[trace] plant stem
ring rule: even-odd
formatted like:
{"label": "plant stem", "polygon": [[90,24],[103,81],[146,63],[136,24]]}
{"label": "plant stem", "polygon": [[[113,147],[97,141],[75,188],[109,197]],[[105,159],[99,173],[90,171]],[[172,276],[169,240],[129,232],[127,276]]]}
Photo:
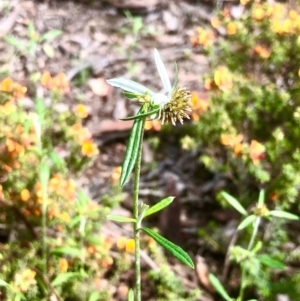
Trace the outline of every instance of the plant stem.
{"label": "plant stem", "polygon": [[[143,119],[143,128],[141,136],[140,143],[138,146],[138,150],[135,168],[134,179],[133,202],[133,216],[138,222],[139,217],[139,192],[140,172],[141,166],[142,148],[144,131],[144,127],[145,119]],[[140,257],[140,236],[139,234],[140,222],[139,222],[133,224],[134,229],[135,253],[135,301],[141,301],[141,280]]]}
{"label": "plant stem", "polygon": [[[261,217],[257,217],[257,218],[255,221],[254,228],[251,236],[250,241],[248,245],[247,250],[250,251],[253,247],[258,231],[261,220]],[[241,301],[243,301],[245,286],[243,282],[246,275],[246,271],[244,267],[242,267],[241,283],[238,300]]]}

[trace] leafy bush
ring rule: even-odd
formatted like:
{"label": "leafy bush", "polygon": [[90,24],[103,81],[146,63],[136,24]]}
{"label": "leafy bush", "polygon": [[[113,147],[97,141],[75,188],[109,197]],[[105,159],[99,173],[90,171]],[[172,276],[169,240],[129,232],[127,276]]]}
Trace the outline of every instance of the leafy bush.
{"label": "leafy bush", "polygon": [[[195,141],[189,141],[188,145],[195,145],[196,140],[203,151],[200,159],[212,172],[223,173],[234,185],[234,193],[244,206],[251,208],[258,192],[262,187],[266,190],[267,206],[271,208],[290,210],[299,215],[298,199],[300,186],[300,153],[299,149],[300,131],[299,123],[300,117],[300,71],[298,62],[300,57],[300,13],[281,3],[267,3],[260,1],[241,1],[241,6],[230,9],[226,8],[211,19],[211,28],[198,28],[195,36],[190,39],[193,45],[203,50],[210,63],[210,72],[203,78],[203,87],[209,92],[209,100],[201,99],[197,93],[192,94],[192,102],[195,110],[192,116],[196,127]],[[294,240],[294,247],[299,241],[289,230],[285,223],[272,220],[268,230],[268,236],[264,236],[264,251],[271,256],[285,260],[291,260],[291,256],[285,252],[288,241]],[[250,282],[256,286],[259,294],[268,300],[274,300],[279,280],[267,270],[257,269]],[[286,274],[284,279],[289,284],[281,288],[281,293],[290,294],[291,297],[299,295],[299,274]],[[298,260],[295,253],[292,260]],[[256,277],[260,283],[252,281]],[[187,144],[187,138],[183,141]]]}

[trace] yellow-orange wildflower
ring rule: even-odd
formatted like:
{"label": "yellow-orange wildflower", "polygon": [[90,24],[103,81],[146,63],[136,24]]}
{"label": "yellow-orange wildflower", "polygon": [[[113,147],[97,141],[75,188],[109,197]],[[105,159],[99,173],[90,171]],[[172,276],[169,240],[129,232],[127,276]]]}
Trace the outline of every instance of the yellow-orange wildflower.
{"label": "yellow-orange wildflower", "polygon": [[256,53],[261,57],[265,59],[269,58],[269,57],[271,53],[270,49],[267,48],[267,47],[260,45],[256,45],[254,48],[255,53]]}
{"label": "yellow-orange wildflower", "polygon": [[254,165],[258,165],[261,159],[264,158],[265,152],[265,148],[262,144],[255,140],[252,140],[250,144],[249,150],[250,158],[251,158]]}
{"label": "yellow-orange wildflower", "polygon": [[243,148],[243,143],[242,145],[243,138],[244,138],[242,134],[235,135],[229,134],[221,134],[221,143],[226,146],[229,146],[233,151],[236,155],[240,155]]}
{"label": "yellow-orange wildflower", "polygon": [[208,30],[205,29],[201,27],[198,27],[197,30],[197,36],[191,38],[191,42],[193,46],[198,46],[196,45],[205,46],[211,45],[214,41],[215,35],[213,31],[208,29]]}
{"label": "yellow-orange wildflower", "polygon": [[21,272],[16,274],[15,277],[14,285],[19,288],[21,292],[27,292],[30,287],[36,284],[35,275],[36,277],[36,272],[30,269],[25,269],[25,270]]}
{"label": "yellow-orange wildflower", "polygon": [[128,239],[126,243],[126,247],[125,248],[126,252],[130,253],[134,253],[135,251],[135,243],[134,239]]}
{"label": "yellow-orange wildflower", "polygon": [[193,120],[196,121],[198,121],[200,117],[199,118],[200,114],[201,114],[207,111],[208,105],[208,101],[209,100],[200,98],[198,93],[194,91],[192,91],[191,94],[191,103],[192,111],[191,115]]}
{"label": "yellow-orange wildflower", "polygon": [[117,244],[117,248],[122,250],[125,249],[127,241],[127,238],[123,236],[121,236],[118,240],[116,246]]}
{"label": "yellow-orange wildflower", "polygon": [[258,5],[256,6],[255,6],[252,12],[252,18],[256,20],[256,21],[260,21],[264,19],[266,15],[266,13],[262,5]]}
{"label": "yellow-orange wildflower", "polygon": [[0,84],[0,91],[11,93],[14,98],[22,98],[24,97],[26,92],[27,92],[27,88],[15,82],[9,77],[6,77]]}
{"label": "yellow-orange wildflower", "polygon": [[86,106],[82,104],[79,104],[74,107],[74,112],[76,116],[83,119],[88,117],[88,112]]}
{"label": "yellow-orange wildflower", "polygon": [[21,192],[20,197],[23,202],[27,202],[28,201],[30,197],[30,193],[28,189],[23,189]]}
{"label": "yellow-orange wildflower", "polygon": [[217,87],[221,90],[226,91],[232,88],[233,86],[233,82],[232,75],[228,69],[225,66],[221,66],[217,68],[214,74],[214,81]]}
{"label": "yellow-orange wildflower", "polygon": [[69,82],[65,74],[64,73],[60,73],[54,77],[52,77],[50,73],[47,71],[43,73],[41,77],[41,84],[46,88],[50,90],[57,91],[61,92],[62,94],[66,94],[70,91]]}
{"label": "yellow-orange wildflower", "polygon": [[220,27],[221,25],[221,23],[218,17],[214,16],[213,18],[212,16],[211,23],[212,27],[216,28],[216,29]]}
{"label": "yellow-orange wildflower", "polygon": [[63,273],[67,272],[69,266],[68,261],[64,258],[60,258],[59,261],[59,270],[62,274]]}
{"label": "yellow-orange wildflower", "polygon": [[111,175],[111,180],[114,184],[115,183],[119,182],[121,174],[121,170],[122,170],[121,166],[116,166],[118,167],[114,167]]}
{"label": "yellow-orange wildflower", "polygon": [[242,5],[246,5],[250,0],[240,0],[240,2]]}
{"label": "yellow-orange wildflower", "polygon": [[292,9],[293,10],[290,10],[288,14],[290,19],[293,20],[297,20],[297,19],[299,15],[296,11]]}
{"label": "yellow-orange wildflower", "polygon": [[236,23],[232,22],[230,22],[228,23],[226,29],[227,27],[227,34],[230,35],[235,35],[237,32],[237,27]]}
{"label": "yellow-orange wildflower", "polygon": [[109,256],[105,257],[102,261],[101,264],[103,268],[109,268],[113,263],[113,258]]}
{"label": "yellow-orange wildflower", "polygon": [[283,31],[286,33],[292,33],[294,28],[292,20],[288,19],[287,19],[285,20],[284,21],[282,27]]}
{"label": "yellow-orange wildflower", "polygon": [[155,119],[156,120],[147,120],[145,123],[145,130],[152,130],[156,132],[160,131],[162,126],[160,121],[159,121]]}
{"label": "yellow-orange wildflower", "polygon": [[89,139],[89,140],[84,141],[82,145],[81,151],[83,155],[88,157],[92,157],[98,154],[99,152],[98,148],[97,147],[93,142],[93,141]]}

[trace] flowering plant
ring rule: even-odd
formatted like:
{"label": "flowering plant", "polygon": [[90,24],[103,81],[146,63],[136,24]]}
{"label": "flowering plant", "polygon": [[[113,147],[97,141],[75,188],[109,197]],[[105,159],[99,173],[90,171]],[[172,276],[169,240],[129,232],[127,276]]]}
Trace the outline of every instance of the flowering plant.
{"label": "flowering plant", "polygon": [[[133,226],[135,247],[135,269],[136,273],[135,290],[135,301],[141,301],[140,251],[140,240],[139,236],[140,230],[142,230],[175,256],[179,260],[191,267],[194,267],[193,262],[187,253],[178,246],[163,237],[151,229],[142,226],[142,221],[144,217],[151,215],[161,210],[166,207],[173,201],[174,197],[169,197],[162,200],[152,207],[139,203],[139,183],[141,160],[141,154],[143,137],[145,121],[147,117],[160,120],[162,124],[168,122],[175,125],[177,120],[183,123],[183,118],[189,118],[187,112],[191,111],[190,102],[190,92],[185,89],[177,86],[178,80],[178,74],[176,66],[176,78],[173,87],[172,87],[164,64],[156,48],[154,51],[154,57],[159,75],[163,84],[164,93],[156,93],[144,86],[131,80],[123,78],[113,78],[106,81],[113,86],[123,89],[126,96],[131,99],[138,99],[141,106],[137,115],[124,119],[127,120],[134,120],[129,139],[122,167],[120,183],[123,187],[128,180],[134,167],[135,167],[134,187],[133,196],[133,218],[127,218],[120,216],[108,216],[110,219],[121,222],[132,222]],[[128,299],[133,301],[133,293],[130,291]]]}

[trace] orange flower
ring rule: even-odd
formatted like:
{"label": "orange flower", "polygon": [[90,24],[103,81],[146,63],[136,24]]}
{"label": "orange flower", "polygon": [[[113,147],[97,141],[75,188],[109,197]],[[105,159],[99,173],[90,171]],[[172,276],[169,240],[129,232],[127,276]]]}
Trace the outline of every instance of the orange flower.
{"label": "orange flower", "polygon": [[255,140],[252,140],[250,145],[249,154],[250,152],[250,157],[252,160],[254,164],[254,165],[258,165],[261,159],[264,158],[265,154],[265,148],[262,144]]}
{"label": "orange flower", "polygon": [[93,140],[87,140],[83,142],[82,146],[81,151],[83,155],[88,157],[92,157],[98,154],[99,152],[97,146],[91,141]]}
{"label": "orange flower", "polygon": [[162,127],[161,122],[160,122],[157,120],[147,120],[145,123],[145,130],[152,130],[156,132],[160,131],[161,127]]}
{"label": "orange flower", "polygon": [[52,83],[52,78],[50,72],[47,71],[43,73],[40,80],[42,85],[48,89],[51,90],[53,86]]}
{"label": "orange flower", "polygon": [[50,73],[47,71],[43,73],[43,74],[41,77],[41,84],[46,88],[49,90],[59,91],[60,92],[64,94],[66,94],[68,93],[70,89],[69,86],[69,82],[65,74],[64,73],[60,73],[54,77],[52,77]]}
{"label": "orange flower", "polygon": [[225,91],[231,89],[233,86],[232,74],[230,72],[226,67],[222,66],[221,66],[217,68],[214,74],[214,81],[216,85],[217,85],[219,89]]}
{"label": "orange flower", "polygon": [[199,119],[199,115],[207,111],[208,105],[208,101],[209,100],[200,98],[197,92],[193,91],[191,93],[191,102],[192,110],[193,110],[191,115],[193,120],[198,121]]}
{"label": "orange flower", "polygon": [[107,269],[108,268],[113,264],[113,258],[109,256],[105,258],[104,258],[101,263],[102,267]]}
{"label": "orange flower", "polygon": [[86,106],[83,105],[83,104],[79,104],[75,106],[74,111],[75,115],[80,118],[85,119],[83,118],[87,118],[88,114]]}
{"label": "orange flower", "polygon": [[8,92],[12,94],[14,98],[23,98],[26,92],[27,92],[27,88],[17,83],[13,82],[13,81],[10,77],[6,77],[0,84],[0,91]]}
{"label": "orange flower", "polygon": [[211,30],[207,30],[201,27],[198,27],[197,30],[197,37],[192,37],[191,39],[191,43],[195,46],[199,45],[203,46],[207,46],[212,44],[214,40],[215,36],[213,31]]}
{"label": "orange flower", "polygon": [[230,35],[235,35],[237,32],[237,27],[235,23],[233,22],[229,22],[227,25],[227,34]]}
{"label": "orange flower", "polygon": [[256,6],[255,6],[253,11],[252,12],[252,18],[258,21],[259,21],[265,18],[266,14],[262,6],[263,5],[258,5]]}
{"label": "orange flower", "polygon": [[27,202],[28,201],[30,197],[30,193],[28,189],[23,189],[21,192],[20,197],[23,202]]}
{"label": "orange flower", "polygon": [[257,45],[254,47],[254,51],[260,56],[265,59],[269,58],[270,54],[270,50],[267,48],[261,45]]}
{"label": "orange flower", "polygon": [[238,134],[237,136],[229,134],[221,134],[221,143],[226,146],[228,146],[233,149],[233,150],[236,155],[240,155],[242,150],[243,146],[242,142],[244,137],[243,136],[242,134]]}

